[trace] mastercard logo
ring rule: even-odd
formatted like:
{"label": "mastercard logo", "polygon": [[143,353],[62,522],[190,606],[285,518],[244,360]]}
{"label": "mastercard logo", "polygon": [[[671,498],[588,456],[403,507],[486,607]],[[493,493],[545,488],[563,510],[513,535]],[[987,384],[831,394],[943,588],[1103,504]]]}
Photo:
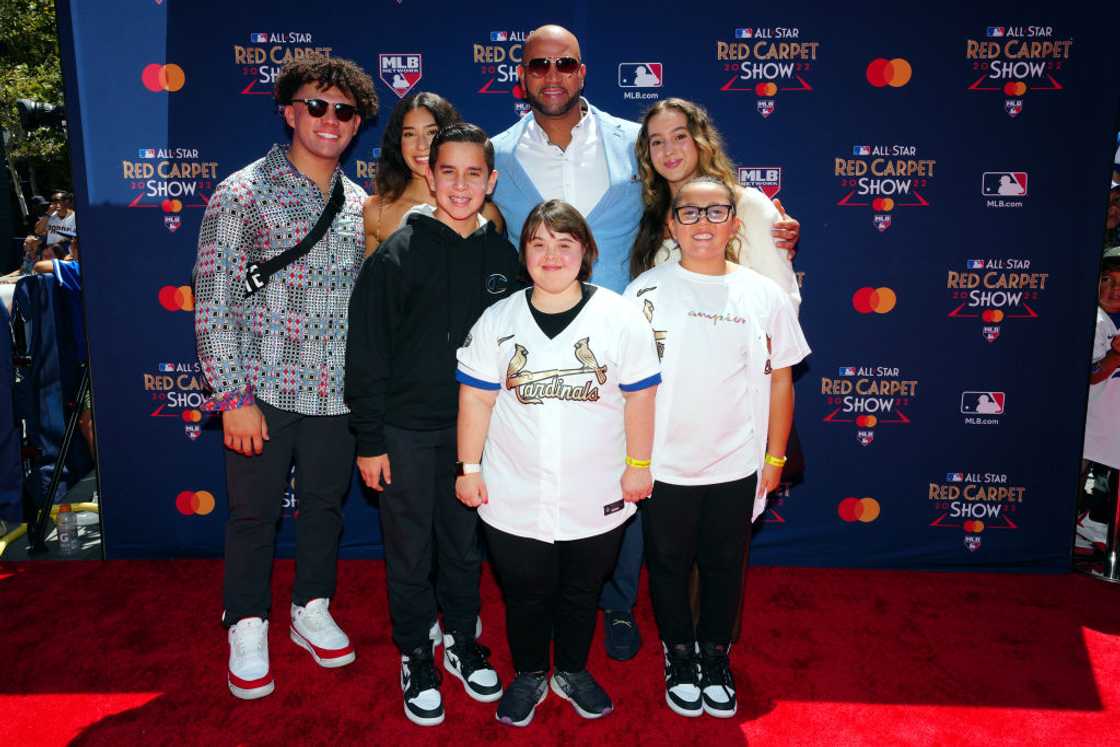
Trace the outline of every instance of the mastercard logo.
{"label": "mastercard logo", "polygon": [[177,199],[164,199],[161,203],[161,208],[164,213],[178,213],[182,211],[183,207],[182,201]]}
{"label": "mastercard logo", "polygon": [[1003,90],[1005,95],[1010,96],[1022,96],[1028,89],[1027,84],[1021,81],[1010,81],[1004,85]]}
{"label": "mastercard logo", "polygon": [[893,199],[889,197],[877,197],[872,199],[872,209],[877,212],[889,212],[893,210],[895,203]]}
{"label": "mastercard logo", "polygon": [[193,291],[189,285],[181,286],[165,286],[161,288],[158,295],[158,299],[161,306],[168,311],[183,311],[192,312],[194,309],[194,304]]}
{"label": "mastercard logo", "polygon": [[963,528],[966,533],[979,534],[984,530],[985,526],[983,521],[979,520],[967,520],[962,524]]}
{"label": "mastercard logo", "polygon": [[882,58],[876,58],[869,63],[866,72],[867,81],[873,86],[879,88],[888,86],[897,88],[905,86],[910,80],[912,76],[912,68],[908,61],[902,58],[896,58],[889,60]]}
{"label": "mastercard logo", "polygon": [[183,421],[187,423],[197,423],[201,422],[203,416],[201,411],[196,409],[189,409],[183,411],[181,415]]}
{"label": "mastercard logo", "polygon": [[772,97],[777,93],[778,87],[774,82],[760,82],[755,87],[755,94],[761,97]]}
{"label": "mastercard logo", "polygon": [[186,516],[198,515],[202,516],[210,514],[215,508],[215,497],[209,491],[182,491],[177,496],[175,501],[177,510],[182,514]]}
{"label": "mastercard logo", "polygon": [[838,513],[843,521],[850,523],[858,521],[864,523],[871,523],[879,517],[881,510],[879,502],[873,498],[869,497],[860,498],[848,497],[839,502]]}
{"label": "mastercard logo", "polygon": [[878,424],[877,416],[873,415],[860,415],[856,417],[856,426],[860,428],[873,428]]}
{"label": "mastercard logo", "polygon": [[992,324],[997,324],[1005,318],[1005,313],[999,309],[987,309],[983,311],[981,316],[983,321]]}
{"label": "mastercard logo", "polygon": [[153,63],[144,67],[141,76],[141,80],[145,88],[153,92],[176,92],[183,88],[185,81],[185,73],[179,65],[173,64],[162,64]]}
{"label": "mastercard logo", "polygon": [[879,314],[887,314],[895,308],[897,301],[896,293],[888,287],[873,288],[869,287],[862,287],[852,295],[852,304],[854,309],[861,314],[868,314],[873,312]]}

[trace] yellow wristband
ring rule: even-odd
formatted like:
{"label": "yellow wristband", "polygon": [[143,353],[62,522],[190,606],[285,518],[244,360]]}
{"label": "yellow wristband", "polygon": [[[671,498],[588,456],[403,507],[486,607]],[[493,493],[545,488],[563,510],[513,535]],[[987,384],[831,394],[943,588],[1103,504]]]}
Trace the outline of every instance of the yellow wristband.
{"label": "yellow wristband", "polygon": [[776,457],[766,452],[764,459],[766,464],[777,467],[783,467],[786,463],[789,457]]}
{"label": "yellow wristband", "polygon": [[626,455],[625,462],[628,466],[636,468],[645,469],[649,468],[651,464],[651,460],[640,460],[634,459]]}

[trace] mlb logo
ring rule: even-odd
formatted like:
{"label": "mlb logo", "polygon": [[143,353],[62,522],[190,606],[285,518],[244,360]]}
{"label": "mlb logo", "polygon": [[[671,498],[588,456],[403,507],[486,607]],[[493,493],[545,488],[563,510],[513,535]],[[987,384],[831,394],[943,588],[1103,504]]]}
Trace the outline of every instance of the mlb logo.
{"label": "mlb logo", "polygon": [[1028,195],[1028,172],[982,172],[982,196],[1014,196],[1023,197]]}
{"label": "mlb logo", "polygon": [[884,232],[891,226],[892,220],[892,216],[888,215],[875,215],[873,218],[873,223],[879,232]]}
{"label": "mlb logo", "polygon": [[164,373],[174,372],[175,368],[173,363],[166,362],[160,363],[158,368],[159,372]]}
{"label": "mlb logo", "polygon": [[746,187],[754,187],[760,190],[768,197],[772,199],[781,191],[782,167],[739,167],[737,175],[740,185]]}
{"label": "mlb logo", "polygon": [[514,110],[519,117],[523,117],[530,113],[531,109],[530,105],[525,102],[514,102]]}
{"label": "mlb logo", "polygon": [[989,414],[996,415],[1003,414],[1005,410],[1005,392],[996,392],[964,391],[961,396],[960,413],[965,414]]}
{"label": "mlb logo", "polygon": [[403,98],[412,90],[422,77],[422,55],[411,53],[391,53],[379,55],[379,77],[399,98]]}
{"label": "mlb logo", "polygon": [[874,430],[858,430],[856,434],[857,440],[861,446],[868,446],[874,439]]}
{"label": "mlb logo", "polygon": [[250,33],[250,43],[268,43],[268,33]]}
{"label": "mlb logo", "polygon": [[177,215],[165,215],[164,220],[165,226],[169,232],[173,233],[179,229],[181,225],[181,218]]}
{"label": "mlb logo", "polygon": [[946,474],[946,482],[963,482],[963,473],[957,472],[951,472]]}
{"label": "mlb logo", "polygon": [[838,375],[843,377],[846,376],[852,376],[856,375],[856,367],[840,367],[839,370]]}
{"label": "mlb logo", "polygon": [[853,146],[852,153],[855,156],[870,156],[872,151],[871,146],[865,145],[857,145]]}
{"label": "mlb logo", "polygon": [[1023,104],[1022,99],[1009,99],[1005,101],[1005,110],[1010,117],[1016,117],[1021,113]]}
{"label": "mlb logo", "polygon": [[981,548],[982,538],[979,536],[966,536],[963,541],[964,547],[971,552],[974,552]]}
{"label": "mlb logo", "polygon": [[201,426],[197,424],[188,424],[184,426],[185,434],[191,441],[197,440],[201,434]]}
{"label": "mlb logo", "polygon": [[644,62],[634,63],[620,63],[618,67],[618,85],[623,88],[657,88],[663,85],[663,64],[659,62]]}
{"label": "mlb logo", "polygon": [[985,260],[981,259],[969,259],[966,263],[966,269],[983,269],[985,266]]}
{"label": "mlb logo", "polygon": [[735,39],[749,39],[753,38],[753,30],[750,28],[735,28]]}
{"label": "mlb logo", "polygon": [[988,26],[986,30],[986,36],[989,38],[997,38],[1004,37],[1006,29],[1004,26]]}
{"label": "mlb logo", "polygon": [[509,35],[508,31],[490,31],[490,42],[504,42],[508,41]]}
{"label": "mlb logo", "polygon": [[983,326],[981,332],[987,342],[992,343],[998,339],[1000,335],[1000,326]]}
{"label": "mlb logo", "polygon": [[757,102],[757,110],[759,114],[765,118],[767,118],[774,112],[774,102],[771,98],[767,100],[761,100]]}
{"label": "mlb logo", "polygon": [[152,148],[140,148],[138,151],[138,158],[143,159],[151,159],[156,157],[156,150]]}

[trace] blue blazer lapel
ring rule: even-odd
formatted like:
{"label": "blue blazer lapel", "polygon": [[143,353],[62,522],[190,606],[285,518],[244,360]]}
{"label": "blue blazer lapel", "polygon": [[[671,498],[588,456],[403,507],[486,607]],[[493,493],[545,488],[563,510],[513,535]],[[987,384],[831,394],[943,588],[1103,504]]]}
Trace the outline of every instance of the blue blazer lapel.
{"label": "blue blazer lapel", "polygon": [[544,200],[517,158],[517,146],[529,123],[527,119],[533,115],[528,114],[520,120],[511,136],[507,157],[500,166],[499,181],[505,179],[509,180],[531,205],[536,205]]}
{"label": "blue blazer lapel", "polygon": [[609,188],[588,216],[588,221],[599,213],[610,209],[611,205],[618,200],[621,191],[617,188],[631,181],[635,175],[630,158],[633,145],[628,139],[622,128],[612,123],[604,122],[598,111],[592,107],[592,114],[598,117],[599,127],[608,164]]}

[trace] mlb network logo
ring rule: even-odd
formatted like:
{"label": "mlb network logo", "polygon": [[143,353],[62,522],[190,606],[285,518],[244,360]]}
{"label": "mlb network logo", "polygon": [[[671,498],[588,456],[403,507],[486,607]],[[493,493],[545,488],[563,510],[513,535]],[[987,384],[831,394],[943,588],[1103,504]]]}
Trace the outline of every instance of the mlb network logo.
{"label": "mlb network logo", "polygon": [[970,259],[966,261],[966,269],[983,269],[985,266],[985,260],[981,259]]}
{"label": "mlb network logo", "polygon": [[1028,195],[1028,172],[982,172],[982,196],[1015,196],[1024,197]]}
{"label": "mlb network logo", "polygon": [[250,33],[250,43],[268,43],[268,33]]}
{"label": "mlb network logo", "polygon": [[749,39],[753,38],[753,30],[750,28],[735,28],[735,39]]}
{"label": "mlb network logo", "polygon": [[852,154],[855,156],[870,156],[872,152],[871,146],[867,145],[857,145],[853,147]]}
{"label": "mlb network logo", "polygon": [[490,31],[490,42],[505,42],[509,40],[509,31]]}
{"label": "mlb network logo", "polygon": [[740,185],[746,187],[754,187],[760,190],[768,197],[772,199],[781,191],[782,167],[767,167],[752,166],[748,167],[738,167],[737,176]]}
{"label": "mlb network logo", "polygon": [[1004,413],[1006,397],[1004,392],[983,391],[963,391],[961,397],[960,413],[969,415],[982,414],[1000,415]]}
{"label": "mlb network logo", "polygon": [[950,472],[946,474],[946,482],[962,482],[964,478],[964,474],[960,472]]}
{"label": "mlb network logo", "polygon": [[659,62],[628,62],[619,64],[618,71],[618,85],[623,88],[657,88],[663,85],[663,64]]}
{"label": "mlb network logo", "polygon": [[856,376],[856,367],[839,367],[838,374],[840,376]]}
{"label": "mlb network logo", "polygon": [[1006,31],[1006,27],[1002,26],[988,26],[986,30],[986,36],[989,38],[1000,38],[1005,36]]}
{"label": "mlb network logo", "polygon": [[139,148],[138,151],[138,158],[143,159],[151,159],[156,157],[156,150],[152,148]]}
{"label": "mlb network logo", "polygon": [[164,362],[159,364],[158,370],[161,372],[175,372],[175,365],[171,363]]}

